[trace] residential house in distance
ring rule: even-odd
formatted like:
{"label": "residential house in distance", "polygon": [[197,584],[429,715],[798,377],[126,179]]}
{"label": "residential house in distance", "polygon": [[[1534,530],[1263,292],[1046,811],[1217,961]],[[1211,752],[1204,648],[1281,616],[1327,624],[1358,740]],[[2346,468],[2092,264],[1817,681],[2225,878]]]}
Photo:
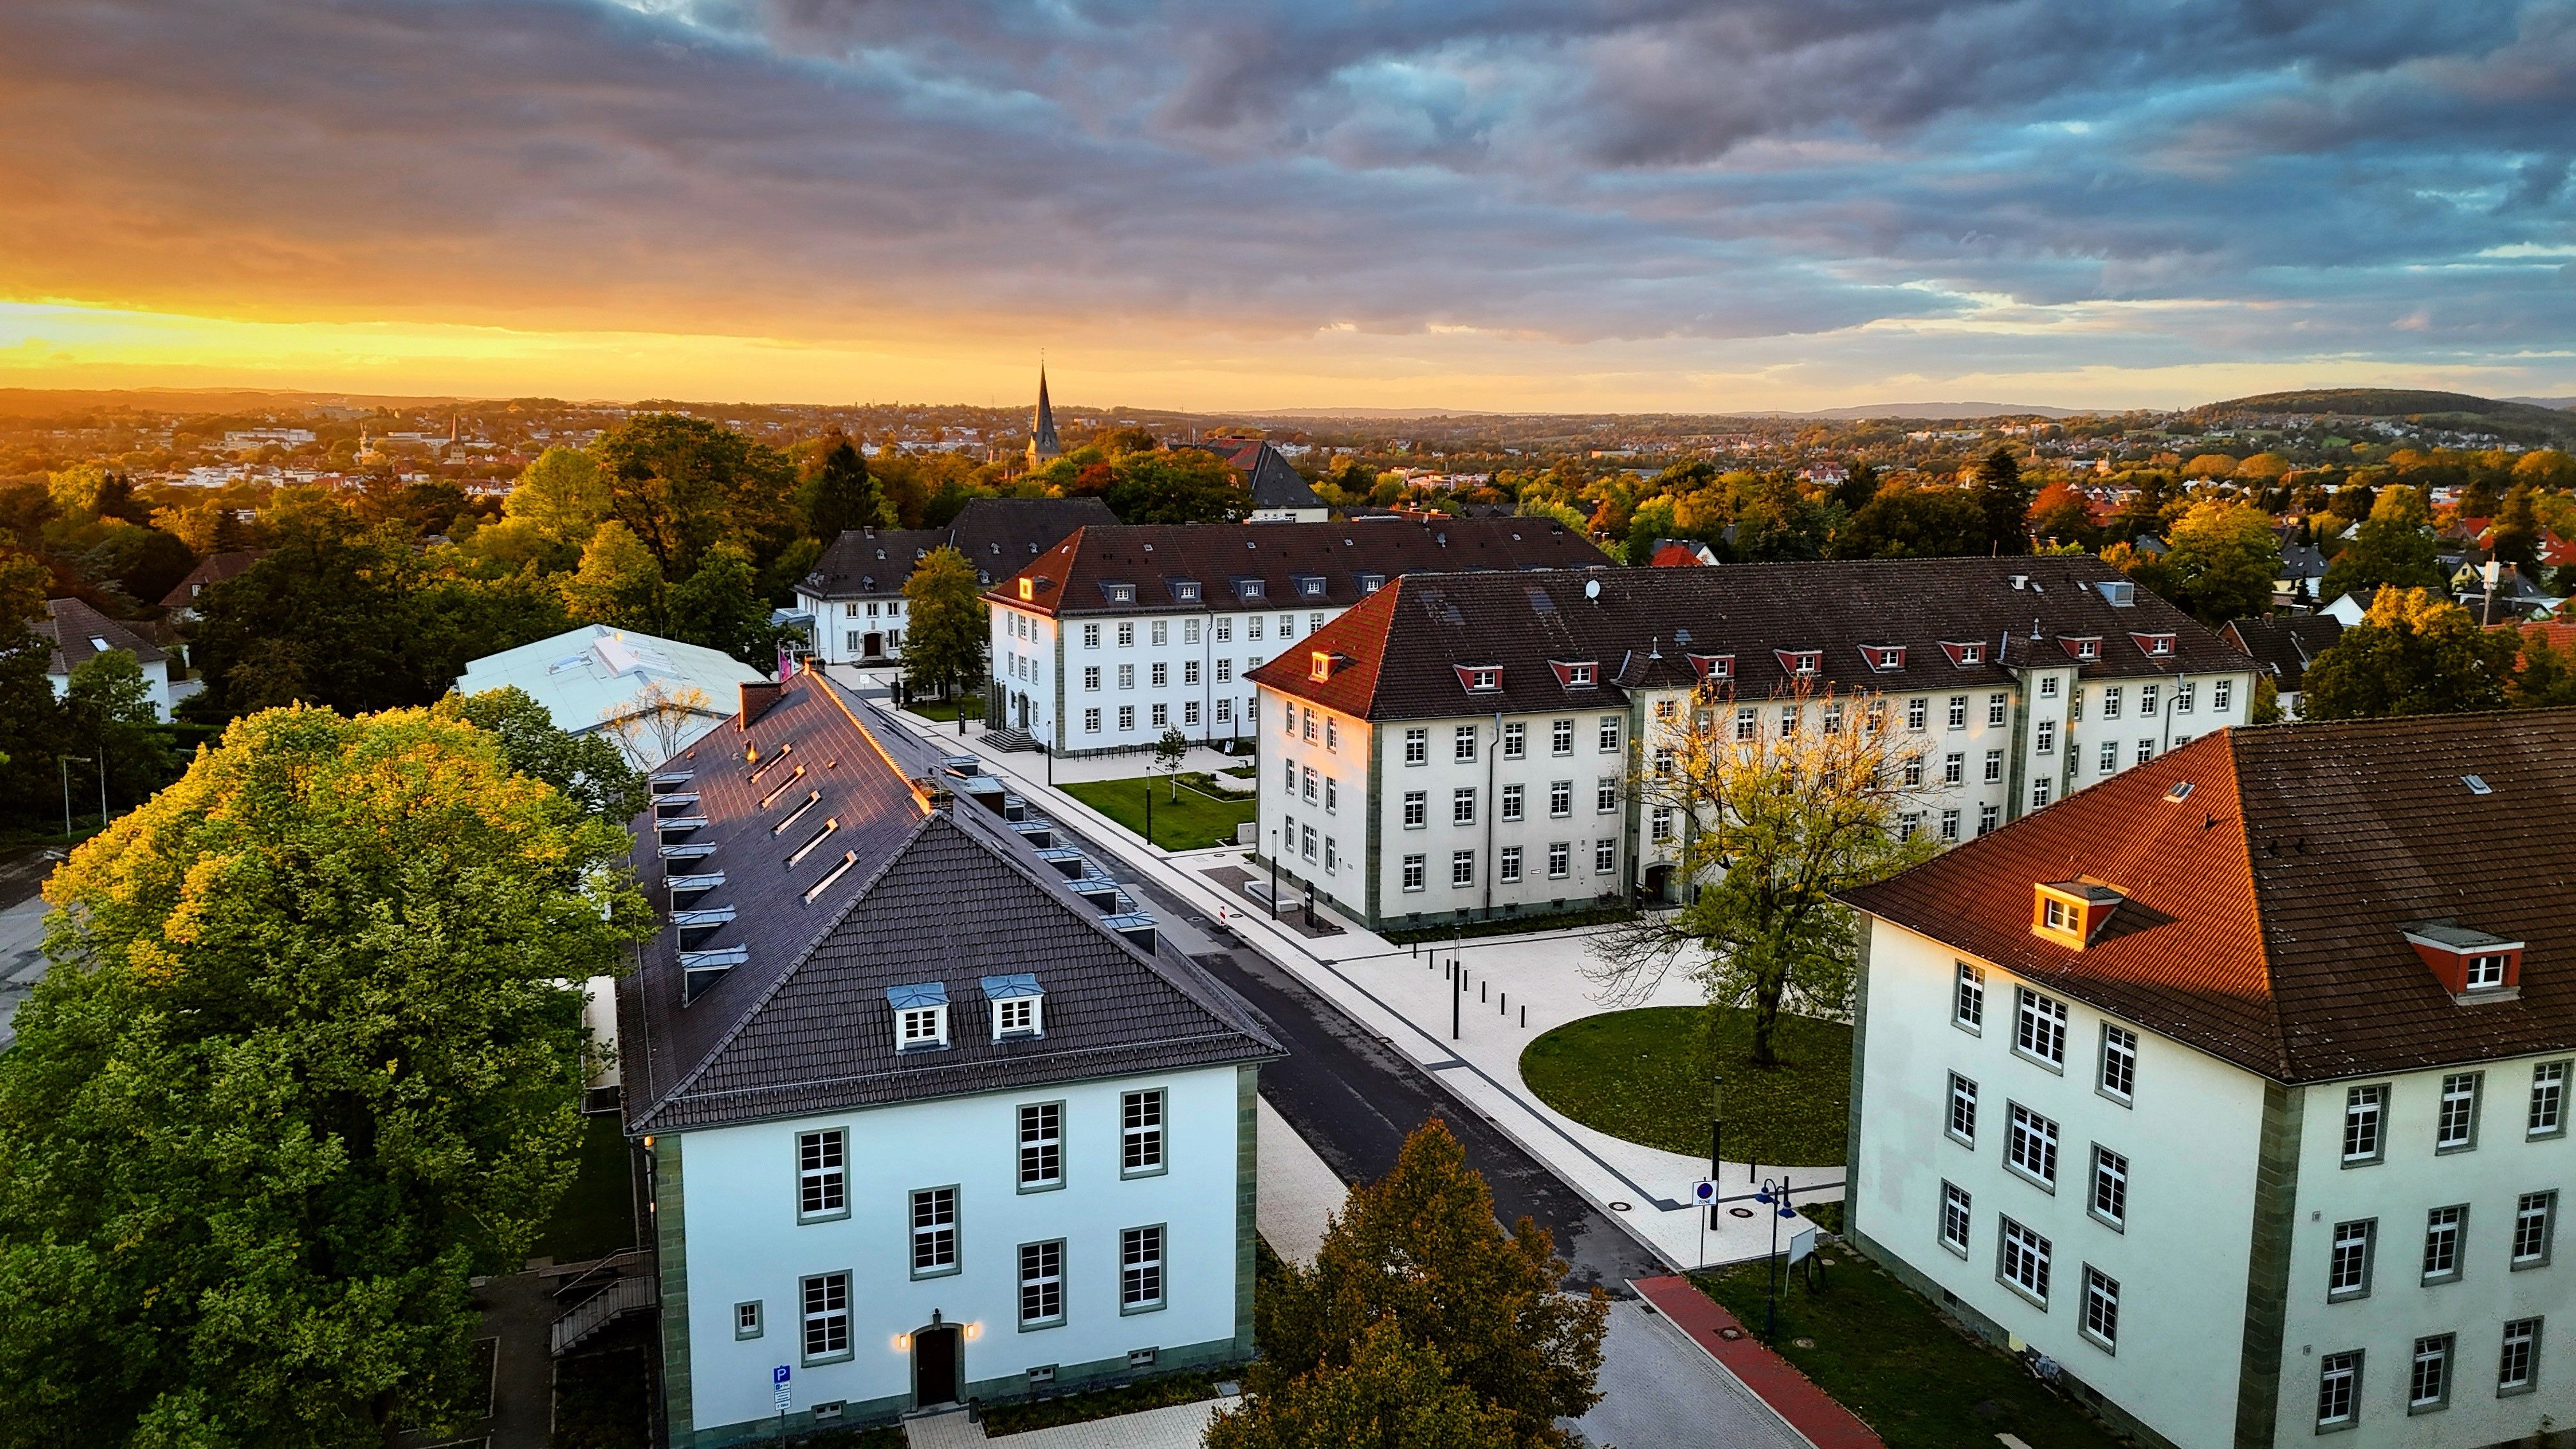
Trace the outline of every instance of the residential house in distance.
{"label": "residential house in distance", "polygon": [[904,530],[868,529],[843,531],[794,590],[799,611],[811,617],[813,649],[825,663],[865,667],[899,664],[908,614],[903,591],[915,566],[935,548],[956,547],[977,569],[979,581],[989,587],[1084,526],[1117,524],[1117,518],[1099,498],[1039,499],[978,498],[969,501],[947,528]]}
{"label": "residential house in distance", "polygon": [[1245,521],[1321,523],[1330,517],[1328,505],[1273,445],[1261,439],[1218,438],[1194,445],[1222,457],[1244,482],[1253,506]]}
{"label": "residential house in distance", "polygon": [[617,1037],[625,1126],[648,1162],[669,1445],[706,1449],[886,1421],[924,1407],[1069,1390],[1242,1361],[1252,1354],[1257,1069],[1280,1052],[1187,958],[1146,950],[1072,893],[1011,822],[940,787],[941,762],[899,731],[870,732],[827,678],[803,673],[780,685],[744,685],[741,714],[656,771],[634,863],[665,926],[617,989]]}
{"label": "residential house in distance", "polygon": [[2550,1443],[2576,1412],[2576,1360],[2564,1343],[2576,1294],[2554,1262],[2556,1221],[2576,1168],[2568,1133],[2571,1060],[2576,1060],[2576,842],[2554,824],[2576,817],[2576,712],[2563,709],[2233,730],[2209,737],[1846,900],[1865,915],[1846,1208],[1850,1232],[1873,1257],[1994,1340],[2054,1359],[2071,1389],[2155,1446],[2290,1446],[2341,1433],[2360,1449]]}
{"label": "residential house in distance", "polygon": [[2044,557],[1758,564],[1566,574],[1412,574],[1253,673],[1261,694],[1259,844],[1296,883],[1373,929],[1587,909],[1632,894],[1677,900],[1686,884],[1672,878],[1682,824],[1663,808],[1640,813],[1628,780],[1665,749],[1703,681],[1719,691],[1738,738],[1838,726],[1852,694],[1873,694],[1925,755],[1903,828],[1961,841],[2247,716],[2257,666],[2198,623],[2093,557]]}
{"label": "residential house in distance", "polygon": [[1546,518],[1447,519],[1423,523],[1377,518],[1333,523],[1155,525],[1083,528],[988,592],[992,623],[989,721],[1028,732],[1050,749],[1078,754],[1150,746],[1172,727],[1194,741],[1229,742],[1255,733],[1249,672],[1403,574],[1417,570],[1485,569],[1510,573],[1608,567],[1608,560],[1578,532]]}
{"label": "residential house in distance", "polygon": [[173,622],[185,623],[197,617],[197,602],[208,589],[240,575],[265,556],[266,550],[253,549],[221,552],[211,555],[201,562],[159,601]]}
{"label": "residential house in distance", "polygon": [[2257,616],[2231,621],[2220,629],[2220,637],[2255,660],[2274,683],[2285,719],[2298,719],[2305,670],[2315,657],[2339,639],[2346,625],[2338,618],[2327,614]]}
{"label": "residential house in distance", "polygon": [[34,621],[30,627],[53,644],[47,677],[57,700],[68,692],[73,671],[99,655],[120,649],[134,657],[140,667],[157,720],[169,721],[174,700],[167,653],[128,624],[112,620],[81,599],[63,598],[47,600],[47,618]]}
{"label": "residential house in distance", "polygon": [[767,679],[759,670],[718,650],[594,624],[471,661],[454,688],[468,695],[515,686],[546,707],[556,726],[573,735],[603,734],[616,741],[636,768],[650,771],[731,716],[740,686]]}

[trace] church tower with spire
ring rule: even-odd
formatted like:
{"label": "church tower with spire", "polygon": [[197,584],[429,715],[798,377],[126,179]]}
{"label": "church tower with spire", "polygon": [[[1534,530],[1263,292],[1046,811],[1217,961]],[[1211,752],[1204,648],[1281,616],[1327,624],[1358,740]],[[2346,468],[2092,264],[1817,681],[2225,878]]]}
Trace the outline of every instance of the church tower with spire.
{"label": "church tower with spire", "polygon": [[1050,402],[1044,364],[1042,360],[1038,394],[1032,425],[1032,433],[1027,452],[1029,465],[1033,468],[1057,457],[1062,451]]}

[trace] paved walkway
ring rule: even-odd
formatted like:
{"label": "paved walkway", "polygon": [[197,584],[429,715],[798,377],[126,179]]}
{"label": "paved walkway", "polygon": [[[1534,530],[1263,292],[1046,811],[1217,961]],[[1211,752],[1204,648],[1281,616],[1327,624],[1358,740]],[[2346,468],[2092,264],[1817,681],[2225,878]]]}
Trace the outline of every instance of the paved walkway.
{"label": "paved walkway", "polygon": [[1277,1255],[1302,1267],[1313,1264],[1331,1216],[1340,1210],[1347,1197],[1347,1186],[1266,1099],[1257,1107],[1257,1224],[1262,1237]]}
{"label": "paved walkway", "polygon": [[1013,1449],[1199,1449],[1213,1414],[1240,1401],[1226,1397],[992,1438],[963,1410],[909,1419],[903,1424],[908,1449],[969,1449],[989,1443],[1007,1444]]}
{"label": "paved walkway", "polygon": [[1883,1441],[1854,1415],[1750,1334],[1732,1315],[1679,1276],[1638,1281],[1630,1285],[1692,1343],[1765,1402],[1817,1449],[1885,1449]]}
{"label": "paved walkway", "polygon": [[[1748,1200],[1766,1172],[1759,1164],[1726,1162],[1718,1176],[1724,1201],[1714,1228],[1690,1199],[1693,1182],[1708,1175],[1706,1161],[1628,1143],[1573,1122],[1539,1102],[1521,1082],[1517,1060],[1530,1040],[1558,1024],[1609,1009],[1580,972],[1579,943],[1596,931],[1558,930],[1417,949],[1399,946],[1338,916],[1342,934],[1311,940],[1208,878],[1208,872],[1250,867],[1245,851],[1225,848],[1173,854],[1155,848],[1044,781],[1045,756],[985,749],[980,728],[960,742],[932,721],[898,714],[902,724],[950,749],[973,753],[1046,812],[1068,823],[1289,970],[1351,1019],[1436,1076],[1451,1094],[1488,1119],[1672,1266],[1715,1266],[1767,1255],[1771,1248],[1770,1221]],[[1842,1173],[1830,1168],[1786,1168],[1798,1201],[1839,1201]],[[1673,977],[1640,1004],[1696,1004],[1702,999],[1687,981]],[[1463,959],[1465,981],[1453,1022],[1448,961]]]}
{"label": "paved walkway", "polygon": [[43,918],[48,908],[41,898],[29,898],[0,911],[0,1051],[5,1051],[15,1041],[14,1016],[18,1008],[45,974],[48,965],[41,952]]}
{"label": "paved walkway", "polygon": [[1604,1399],[1573,1424],[1596,1449],[1684,1449],[1691,1445],[1714,1449],[1810,1449],[1810,1441],[1717,1360],[1703,1352],[1659,1312],[1639,1300],[1614,1300],[1610,1308],[1602,1367],[1597,1382]]}

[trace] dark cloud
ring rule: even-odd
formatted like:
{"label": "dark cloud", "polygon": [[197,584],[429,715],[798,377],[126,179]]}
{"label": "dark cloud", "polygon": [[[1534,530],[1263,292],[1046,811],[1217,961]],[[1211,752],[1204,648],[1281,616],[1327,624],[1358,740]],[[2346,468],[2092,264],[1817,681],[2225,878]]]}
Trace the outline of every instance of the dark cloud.
{"label": "dark cloud", "polygon": [[1212,6],[1175,1],[527,0],[11,0],[0,17],[0,191],[15,197],[0,259],[20,295],[592,327],[687,327],[851,337],[891,319],[1000,334],[1091,327],[1150,337],[1300,338],[1337,325],[1377,334],[1718,342],[1837,335],[1900,360],[1939,345],[1978,360],[2163,365],[2267,357],[2467,358],[2565,346],[2576,319],[2560,256],[2575,223],[2576,7],[2559,0],[2327,5],[2275,0],[1756,0],[1719,6],[1663,0],[1321,0]]}

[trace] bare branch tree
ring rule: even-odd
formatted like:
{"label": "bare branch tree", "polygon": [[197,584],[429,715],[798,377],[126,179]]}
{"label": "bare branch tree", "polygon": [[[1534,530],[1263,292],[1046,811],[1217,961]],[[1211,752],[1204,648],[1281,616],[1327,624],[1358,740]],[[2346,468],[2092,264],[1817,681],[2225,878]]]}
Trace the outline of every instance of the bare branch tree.
{"label": "bare branch tree", "polygon": [[641,768],[652,769],[676,754],[687,739],[692,719],[713,713],[707,693],[692,684],[673,688],[660,679],[652,679],[629,701],[610,705],[601,717]]}

